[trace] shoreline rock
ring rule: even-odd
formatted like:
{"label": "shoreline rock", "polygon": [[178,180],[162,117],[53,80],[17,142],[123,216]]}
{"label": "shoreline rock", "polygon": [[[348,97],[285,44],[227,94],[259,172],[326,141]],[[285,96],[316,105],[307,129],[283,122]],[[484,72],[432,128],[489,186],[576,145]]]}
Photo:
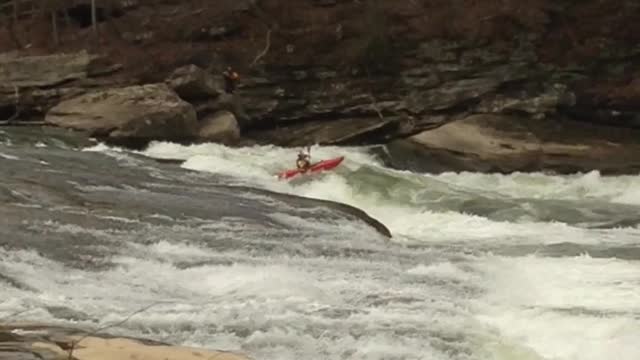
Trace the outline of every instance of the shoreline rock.
{"label": "shoreline rock", "polygon": [[223,85],[214,78],[213,75],[195,65],[192,64],[176,69],[165,81],[183,100],[190,101],[215,98],[223,93]]}
{"label": "shoreline rock", "polygon": [[[280,193],[272,191],[252,188],[245,188],[249,191],[265,194],[269,196],[283,201],[283,202],[294,199],[297,205],[304,207],[308,207],[313,208],[319,205],[323,205],[340,213],[349,215],[355,219],[368,225],[381,235],[389,239],[393,237],[391,231],[383,223],[376,219],[360,208],[347,204],[334,201],[314,198],[309,198],[297,195]],[[228,188],[231,190],[241,190],[243,186],[234,186]]]}
{"label": "shoreline rock", "polygon": [[446,124],[436,129],[418,134],[407,139],[394,141],[386,146],[386,151],[382,155],[388,165],[398,169],[435,173],[450,171],[494,172],[499,173],[552,171],[561,174],[567,174],[597,170],[605,175],[631,174],[640,172],[640,130],[626,129],[616,127],[587,124],[569,120],[545,119],[532,119],[527,117],[486,115],[478,114]]}
{"label": "shoreline rock", "polygon": [[89,132],[90,136],[114,139],[137,139],[160,140],[187,139],[196,137],[198,127],[195,110],[190,104],[182,100],[165,84],[150,84],[148,85],[117,88],[85,94],[62,102],[48,111],[44,122],[48,124]]}
{"label": "shoreline rock", "polygon": [[234,144],[240,141],[240,129],[235,116],[230,111],[221,111],[205,117],[200,122],[200,127],[198,133],[198,137],[199,141],[203,141],[216,142],[228,145]]}
{"label": "shoreline rock", "polygon": [[197,360],[214,358],[220,360],[249,360],[247,356],[229,352],[179,346],[148,340],[125,337],[120,337],[103,333],[96,334],[77,328],[37,324],[10,324],[0,326],[0,358],[8,360],[69,360],[71,354],[73,359],[82,360],[142,359],[147,360]]}
{"label": "shoreline rock", "polygon": [[[38,120],[54,106],[79,98],[90,92],[164,82],[195,110],[197,120],[209,123],[213,114],[226,110],[234,114],[238,127],[227,136],[199,136],[195,126],[191,138],[176,141],[219,141],[231,144],[270,144],[282,146],[321,145],[360,145],[402,143],[405,139],[474,115],[576,123],[572,128],[558,128],[557,135],[581,144],[571,133],[582,124],[587,128],[597,126],[635,129],[640,126],[640,63],[634,60],[640,55],[637,1],[622,0],[619,7],[603,7],[598,0],[585,0],[579,4],[564,0],[551,7],[544,1],[531,1],[521,7],[495,7],[481,2],[441,4],[429,1],[415,2],[407,8],[396,2],[381,2],[374,7],[362,2],[331,1],[309,6],[297,3],[287,5],[287,17],[301,20],[265,34],[265,47],[256,47],[257,38],[261,41],[265,18],[281,19],[281,8],[244,1],[242,6],[202,8],[196,1],[186,0],[153,5],[160,11],[174,14],[176,21],[171,27],[149,18],[149,4],[123,9],[120,17],[108,21],[147,25],[127,31],[136,41],[106,39],[99,48],[100,54],[32,55],[38,51],[20,50],[33,56],[20,57],[14,53],[2,57],[12,71],[0,73],[0,123],[18,113],[25,120]],[[593,161],[586,161],[579,151],[560,151],[562,155],[531,163],[531,169],[568,171],[572,168],[602,168]],[[446,155],[422,152],[444,169],[451,162],[451,170],[467,167],[479,171],[510,171],[511,167],[528,170],[528,166],[511,164],[507,157],[496,157],[484,166],[466,166],[444,159]],[[66,51],[84,49],[92,32],[80,33],[72,26],[64,26],[59,34]],[[220,71],[230,64],[242,75],[234,95],[222,92]],[[629,168],[619,161],[611,172],[637,172],[636,158],[625,156]],[[135,132],[125,131],[116,136],[122,144],[140,143]],[[145,129],[155,139],[171,138],[171,129],[158,127],[158,133]],[[583,18],[570,33],[559,19]],[[39,54],[52,52],[51,47],[39,45]],[[145,47],[145,58],[138,60],[140,47]],[[433,22],[438,16],[451,20],[445,23]],[[318,20],[311,24],[305,21],[309,16]],[[378,19],[380,24],[372,24],[365,19]],[[618,144],[615,138],[603,140]]]}

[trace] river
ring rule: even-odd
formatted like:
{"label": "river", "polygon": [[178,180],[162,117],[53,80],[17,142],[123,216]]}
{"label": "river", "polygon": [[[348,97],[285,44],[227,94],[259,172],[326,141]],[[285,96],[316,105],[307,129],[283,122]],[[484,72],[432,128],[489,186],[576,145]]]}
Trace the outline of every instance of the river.
{"label": "river", "polygon": [[[274,174],[293,165],[297,150],[268,146],[232,148],[216,144],[184,145],[156,142],[141,152],[79,141],[67,132],[53,133],[0,128],[0,320],[5,321],[31,321],[97,327],[129,319],[108,331],[187,345],[244,352],[256,359],[406,359],[577,360],[638,360],[640,347],[640,176],[603,177],[596,172],[568,176],[517,173],[509,175],[469,173],[420,174],[386,168],[368,147],[312,147],[313,160],[343,155],[347,158],[335,171],[285,182],[275,179]],[[386,225],[394,236],[389,240],[358,220],[333,214],[327,208],[302,205],[271,196],[261,190],[340,202],[358,207]]]}

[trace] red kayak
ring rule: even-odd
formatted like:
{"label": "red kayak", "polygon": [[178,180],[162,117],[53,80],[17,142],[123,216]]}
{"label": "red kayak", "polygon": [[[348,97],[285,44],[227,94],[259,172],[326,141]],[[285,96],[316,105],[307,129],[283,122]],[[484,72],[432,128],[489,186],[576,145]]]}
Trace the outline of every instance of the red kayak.
{"label": "red kayak", "polygon": [[300,174],[304,174],[315,173],[327,170],[330,170],[336,167],[344,160],[344,156],[340,157],[321,161],[311,165],[307,171],[302,171],[298,169],[293,169],[282,172],[278,175],[278,179],[288,179],[296,176]]}

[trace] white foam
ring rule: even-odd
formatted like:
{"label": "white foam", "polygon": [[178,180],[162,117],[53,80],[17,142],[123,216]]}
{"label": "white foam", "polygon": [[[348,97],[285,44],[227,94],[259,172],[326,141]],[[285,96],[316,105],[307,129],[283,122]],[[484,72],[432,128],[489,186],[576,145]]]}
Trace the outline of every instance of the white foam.
{"label": "white foam", "polygon": [[628,360],[636,359],[640,351],[640,292],[638,281],[640,277],[640,263],[611,259],[595,259],[585,256],[573,258],[541,258],[529,256],[522,258],[489,258],[481,260],[478,266],[486,275],[486,287],[490,290],[484,298],[477,301],[479,312],[477,319],[499,330],[501,335],[532,348],[546,358],[597,360],[605,359],[616,353],[616,358]]}
{"label": "white foam", "polygon": [[408,270],[407,271],[408,274],[416,276],[422,276],[430,278],[437,278],[449,280],[464,281],[470,281],[478,279],[476,275],[468,271],[464,270],[448,261],[446,262],[439,262],[434,264],[424,265],[419,265]]}
{"label": "white foam", "polygon": [[140,221],[136,219],[133,219],[116,216],[102,215],[94,215],[98,218],[100,218],[106,220],[118,221],[119,222],[132,224],[133,223],[140,223]]}
{"label": "white foam", "polygon": [[[478,216],[453,212],[433,211],[423,207],[418,207],[410,200],[404,205],[400,203],[392,204],[380,194],[362,191],[347,180],[349,173],[365,166],[371,167],[383,173],[410,181],[416,186],[435,187],[445,195],[448,187],[488,196],[541,199],[567,199],[572,200],[587,199],[634,204],[634,194],[640,186],[640,177],[603,177],[597,172],[572,176],[551,176],[540,174],[495,175],[491,174],[449,173],[436,176],[423,175],[431,181],[423,185],[419,175],[382,168],[380,163],[363,148],[312,147],[312,155],[317,159],[346,155],[346,161],[337,169],[308,180],[304,179],[289,182],[275,180],[274,174],[293,165],[296,149],[285,149],[272,146],[258,146],[236,149],[217,144],[204,144],[185,146],[163,142],[156,142],[143,152],[146,156],[184,159],[183,168],[231,176],[236,179],[235,184],[263,187],[270,190],[345,203],[362,209],[385,224],[393,233],[428,242],[467,241],[519,242],[524,241],[550,243],[569,241],[587,244],[599,243],[601,234],[597,234],[560,223],[543,223],[522,218],[519,223],[494,221]],[[633,240],[622,233],[620,242],[627,243]],[[418,189],[408,200],[418,195],[424,189]],[[542,233],[546,235],[542,238],[538,237]]]}
{"label": "white foam", "polygon": [[552,176],[539,173],[517,173],[506,175],[500,174],[464,173],[447,173],[435,176],[431,175],[424,175],[477,192],[486,193],[492,193],[515,198],[570,200],[599,200],[625,204],[640,205],[640,176],[601,176],[597,170],[588,173],[562,176]]}
{"label": "white foam", "polygon": [[[112,259],[120,266],[113,269],[97,273],[65,268],[32,252],[0,252],[15,277],[27,279],[27,284],[38,289],[39,295],[0,293],[0,302],[8,295],[15,301],[10,307],[19,308],[59,305],[90,313],[104,324],[115,323],[134,311],[160,300],[164,302],[132,317],[123,331],[139,335],[139,330],[162,338],[167,336],[174,342],[249,352],[255,359],[280,358],[312,358],[321,352],[334,359],[348,353],[352,359],[384,359],[395,353],[403,358],[411,358],[418,354],[426,354],[435,359],[447,359],[422,339],[394,335],[392,323],[409,329],[426,326],[433,317],[428,307],[422,309],[419,319],[412,308],[432,303],[422,301],[425,288],[406,289],[404,285],[380,283],[379,276],[371,278],[370,271],[395,272],[388,265],[355,259],[334,259],[329,262],[320,258],[295,258],[263,259],[249,264],[246,254],[243,262],[231,265],[203,265],[184,269],[176,268],[172,262],[184,259],[206,259],[218,256],[216,252],[191,245],[163,241],[146,247],[147,258],[140,258],[136,252],[127,251],[131,256],[118,256]],[[377,293],[391,298],[415,297],[417,302],[408,307],[401,302],[380,308],[376,305],[369,310],[356,308],[353,304]],[[56,320],[42,310],[24,315],[24,319]],[[347,315],[336,317],[323,316],[324,311],[346,311]],[[447,327],[449,317],[442,317],[436,327]],[[250,333],[247,338],[234,335],[236,330]],[[350,335],[348,329],[362,333],[356,337]],[[451,303],[441,303],[451,311]],[[363,312],[355,315],[348,315],[350,311]],[[216,328],[216,337],[209,332]]]}
{"label": "white foam", "polygon": [[208,254],[204,249],[186,244],[180,244],[170,243],[166,241],[160,241],[160,242],[153,244],[147,248],[148,251],[152,251],[158,254],[166,256],[170,258],[176,257],[185,258],[193,258],[204,257]]}
{"label": "white foam", "polygon": [[260,179],[269,178],[271,175],[267,169],[244,162],[206,155],[194,155],[184,162],[181,166],[187,169],[198,170],[227,175],[236,176],[240,178],[253,178]]}
{"label": "white foam", "polygon": [[[37,295],[19,290],[0,291],[0,310],[62,304],[91,314],[104,322],[117,321],[143,306],[161,299],[167,302],[135,316],[126,324],[126,331],[168,338],[173,342],[246,351],[255,358],[299,359],[303,358],[396,359],[599,360],[615,357],[624,360],[637,359],[640,334],[640,263],[615,259],[526,257],[514,258],[486,255],[481,250],[464,257],[454,251],[482,249],[482,245],[538,245],[568,242],[601,246],[638,243],[640,229],[592,230],[556,223],[529,221],[493,221],[484,217],[445,210],[437,211],[416,203],[414,194],[375,194],[348,175],[360,169],[390,175],[387,181],[439,190],[441,196],[475,194],[491,198],[593,200],[611,203],[640,204],[638,189],[640,177],[604,177],[595,172],[576,176],[551,176],[539,174],[488,175],[462,173],[433,176],[386,170],[362,149],[325,147],[311,149],[315,160],[346,154],[346,161],[336,170],[312,178],[286,182],[272,178],[276,172],[293,166],[296,150],[268,146],[234,149],[215,144],[187,146],[154,142],[143,155],[186,160],[182,167],[234,177],[236,182],[286,193],[338,201],[357,206],[387,225],[397,238],[410,238],[427,244],[413,247],[378,241],[355,223],[335,221],[329,232],[325,223],[283,213],[271,213],[272,220],[291,226],[296,243],[273,237],[274,230],[229,219],[218,222],[195,220],[152,238],[158,241],[130,246],[112,259],[119,267],[98,273],[66,268],[30,252],[0,251],[9,275],[39,290]],[[237,240],[238,248],[220,250],[214,246],[218,238]],[[200,246],[168,237],[183,234],[209,242]],[[254,243],[277,249],[264,252],[253,247]],[[364,251],[339,253],[355,244]],[[57,229],[82,235],[81,229],[64,227]],[[330,251],[312,252],[306,247]]]}
{"label": "white foam", "polygon": [[[318,181],[313,181],[281,188],[279,190],[307,197],[337,201],[363,209],[369,214],[383,223],[396,235],[408,236],[426,242],[461,242],[482,240],[486,243],[540,243],[549,244],[565,242],[569,238],[572,242],[586,244],[596,244],[601,242],[603,234],[559,223],[527,222],[518,223],[494,221],[480,216],[455,212],[438,212],[418,209],[410,203],[404,206],[390,204],[376,194],[362,193],[348,184],[345,178],[336,174],[327,174]],[[631,236],[626,236],[626,230],[613,237],[610,242],[632,243],[636,240]],[[539,237],[543,232],[545,237]],[[629,232],[635,232],[632,228]]]}
{"label": "white foam", "polygon": [[0,153],[0,158],[8,159],[9,160],[19,160],[20,158],[16,156],[11,155],[2,153]]}
{"label": "white foam", "polygon": [[91,152],[113,153],[114,152],[121,153],[125,151],[122,148],[118,147],[110,146],[103,143],[98,143],[95,145],[83,148],[82,151]]}
{"label": "white foam", "polygon": [[[271,184],[276,181],[274,176],[281,171],[295,167],[296,154],[298,149],[288,149],[271,146],[258,146],[239,148],[231,148],[218,144],[202,144],[186,146],[163,142],[152,142],[146,150],[140,153],[144,155],[155,158],[185,160],[183,167],[190,169],[215,173],[227,173],[231,175],[246,176],[251,176]],[[313,147],[311,152],[312,158],[317,160],[335,157],[343,155],[346,150],[349,154],[349,160],[353,162],[370,162],[374,161],[372,156],[361,150],[335,147]],[[281,185],[286,182],[276,182]]]}

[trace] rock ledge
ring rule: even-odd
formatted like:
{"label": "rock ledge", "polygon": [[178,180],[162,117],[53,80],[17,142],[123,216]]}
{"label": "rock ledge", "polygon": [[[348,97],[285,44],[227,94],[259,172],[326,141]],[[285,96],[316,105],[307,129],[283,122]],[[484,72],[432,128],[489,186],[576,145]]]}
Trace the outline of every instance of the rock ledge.
{"label": "rock ledge", "polygon": [[[81,360],[124,360],[128,359],[147,360],[189,360],[204,359],[231,360],[247,360],[248,357],[230,352],[216,351],[171,345],[147,340],[113,336],[105,334],[92,334],[88,337],[85,331],[77,328],[70,328],[36,324],[0,325],[0,358],[4,360],[66,360],[70,359]],[[72,356],[68,355],[71,350]]]}

